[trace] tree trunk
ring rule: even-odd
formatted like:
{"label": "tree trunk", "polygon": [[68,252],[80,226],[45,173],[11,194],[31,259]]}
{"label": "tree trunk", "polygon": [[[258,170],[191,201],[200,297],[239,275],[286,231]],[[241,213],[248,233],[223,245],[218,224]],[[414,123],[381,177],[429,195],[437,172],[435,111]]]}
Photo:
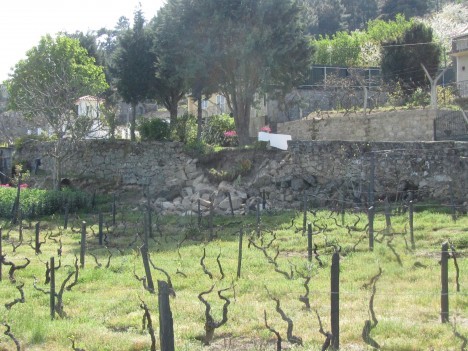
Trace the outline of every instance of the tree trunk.
{"label": "tree trunk", "polygon": [[234,115],[239,144],[241,146],[249,145],[251,142],[249,133],[250,117],[250,112],[251,102],[247,99],[239,99],[234,103],[235,107]]}
{"label": "tree trunk", "polygon": [[136,130],[136,110],[137,104],[133,103],[132,104],[132,114],[130,124],[130,133],[131,141],[136,141],[135,128]]}
{"label": "tree trunk", "polygon": [[62,162],[61,158],[56,156],[55,159],[55,170],[54,189],[56,190],[60,190],[62,173]]}
{"label": "tree trunk", "polygon": [[170,113],[170,126],[171,128],[175,128],[177,122],[178,112],[178,102],[172,101],[170,105],[169,111]]}

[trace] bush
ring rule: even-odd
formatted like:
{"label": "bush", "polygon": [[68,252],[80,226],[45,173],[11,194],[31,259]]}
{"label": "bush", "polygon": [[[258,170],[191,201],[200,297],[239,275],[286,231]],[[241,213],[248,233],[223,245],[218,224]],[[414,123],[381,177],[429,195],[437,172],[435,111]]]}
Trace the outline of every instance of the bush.
{"label": "bush", "polygon": [[230,140],[227,140],[224,134],[225,132],[235,130],[235,123],[233,117],[226,114],[222,114],[220,115],[215,115],[207,118],[206,123],[204,127],[202,138],[205,143],[212,145],[228,146]]}
{"label": "bush", "polygon": [[[44,215],[49,215],[62,211],[67,204],[70,211],[76,211],[80,209],[86,209],[90,203],[90,196],[85,192],[68,189],[61,191],[56,190],[52,191],[38,189],[22,188],[20,195],[20,207],[24,217],[31,218]],[[12,209],[16,198],[17,188],[11,187],[0,187],[0,218],[10,218],[12,213]]]}
{"label": "bush", "polygon": [[181,142],[185,144],[191,143],[196,139],[197,129],[197,124],[196,117],[190,114],[186,113],[183,115],[178,117],[176,122],[172,129],[172,135],[173,139]]}
{"label": "bush", "polygon": [[169,140],[171,132],[170,131],[170,127],[169,123],[164,120],[160,119],[144,119],[137,128],[140,133],[141,139],[147,141],[162,141]]}

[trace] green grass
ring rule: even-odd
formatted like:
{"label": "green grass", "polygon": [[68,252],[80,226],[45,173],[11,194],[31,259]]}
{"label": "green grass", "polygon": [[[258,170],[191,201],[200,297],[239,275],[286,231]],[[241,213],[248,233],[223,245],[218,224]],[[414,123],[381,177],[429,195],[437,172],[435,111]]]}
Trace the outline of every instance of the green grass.
{"label": "green grass", "polygon": [[[367,222],[365,215],[352,231],[337,225],[327,210],[308,215],[308,220],[326,229],[314,232],[314,241],[323,264],[320,268],[316,259],[310,264],[307,260],[307,237],[302,234],[302,213],[286,212],[262,215],[261,238],[256,235],[255,216],[214,218],[216,238],[208,242],[207,220],[203,219],[203,228],[198,229],[196,217],[153,217],[155,240],[150,240],[150,251],[153,262],[170,273],[177,297],[171,300],[177,350],[275,350],[274,336],[264,327],[263,312],[267,312],[269,325],[280,332],[286,345],[292,350],[320,350],[325,338],[320,334],[315,309],[319,313],[325,330],[330,330],[330,269],[333,244],[341,246],[340,287],[340,342],[342,350],[370,350],[361,337],[365,320],[370,319],[369,308],[371,288],[364,285],[382,268],[383,272],[376,284],[374,309],[378,324],[369,334],[385,350],[460,350],[464,340],[454,335],[454,327],[460,335],[468,335],[467,261],[468,219],[466,215],[453,222],[449,214],[426,210],[415,214],[415,231],[416,249],[411,251],[406,214],[392,217],[392,230],[385,230],[385,217],[379,213],[375,221],[376,239],[374,251],[370,252],[364,228]],[[97,215],[74,215],[67,230],[61,229],[62,221],[58,217],[41,219],[41,237],[53,234],[55,240],[49,238],[41,247],[43,253],[36,255],[28,243],[34,234],[34,222],[23,229],[24,243],[14,251],[10,242],[17,243],[19,235],[17,226],[9,229],[5,221],[3,232],[3,253],[8,261],[22,265],[26,256],[32,261],[27,268],[15,271],[17,284],[24,283],[25,303],[18,303],[8,310],[3,305],[19,297],[19,292],[8,278],[8,266],[3,266],[3,279],[0,283],[0,322],[6,322],[25,350],[71,350],[71,337],[78,347],[88,350],[149,350],[151,342],[147,331],[142,329],[141,299],[150,307],[157,338],[159,333],[158,294],[150,294],[134,276],[134,272],[140,277],[145,274],[139,252],[140,240],[130,247],[137,233],[143,234],[142,213],[122,211],[118,213],[116,227],[108,225],[109,249],[112,255],[109,268],[105,268],[110,252],[97,244]],[[102,266],[98,269],[92,256],[87,254],[85,268],[80,271],[77,285],[63,295],[66,318],[50,320],[48,296],[34,289],[33,280],[37,276],[39,287],[48,290],[49,286],[45,284],[45,263],[53,255],[58,264],[59,237],[62,242],[61,268],[56,271],[57,289],[73,266],[76,254],[79,258],[80,225],[84,219],[88,224],[87,237],[88,253],[93,253]],[[445,240],[450,240],[459,252],[461,292],[456,292],[454,261],[449,262],[450,324],[440,324],[440,247]],[[197,297],[200,292],[208,290],[215,283],[215,290],[205,297],[210,303],[215,320],[221,320],[222,303],[215,291],[235,286],[224,294],[231,300],[227,323],[217,330],[211,346],[205,347],[195,338],[204,332],[204,307]],[[294,322],[293,334],[302,338],[305,347],[291,346],[286,341],[286,324],[275,310],[275,304],[266,290],[280,300],[282,309]],[[262,252],[249,244],[249,237],[259,246],[273,242],[266,252],[272,258],[279,252],[276,261],[280,270],[290,273],[293,267],[294,277],[289,279],[277,272]],[[238,247],[238,229],[244,225],[244,246],[241,279],[236,279]],[[312,276],[309,284],[311,311],[306,310],[298,298],[305,293],[304,280],[299,274]],[[0,350],[16,350],[13,341],[3,334],[5,327],[0,325]],[[212,280],[204,273],[199,263],[206,249],[205,266],[214,275]],[[352,226],[356,220],[356,214],[345,213],[345,225]],[[162,273],[152,270],[153,280],[166,280]],[[218,254],[226,277],[222,281],[217,262]],[[111,221],[111,215],[107,213],[104,220]]]}

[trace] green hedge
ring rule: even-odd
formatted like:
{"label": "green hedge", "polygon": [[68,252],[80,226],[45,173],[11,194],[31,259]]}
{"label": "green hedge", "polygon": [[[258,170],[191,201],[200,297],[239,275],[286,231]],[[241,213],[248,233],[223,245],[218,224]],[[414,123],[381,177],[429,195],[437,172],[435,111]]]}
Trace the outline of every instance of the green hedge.
{"label": "green hedge", "polygon": [[[67,189],[62,191],[55,191],[27,188],[22,188],[20,194],[20,206],[24,218],[30,218],[62,212],[67,204],[70,211],[75,211],[81,209],[85,209],[89,207],[91,202],[91,198],[89,194],[79,191]],[[17,188],[0,187],[0,218],[10,218],[12,214],[12,209],[16,198],[17,192]]]}

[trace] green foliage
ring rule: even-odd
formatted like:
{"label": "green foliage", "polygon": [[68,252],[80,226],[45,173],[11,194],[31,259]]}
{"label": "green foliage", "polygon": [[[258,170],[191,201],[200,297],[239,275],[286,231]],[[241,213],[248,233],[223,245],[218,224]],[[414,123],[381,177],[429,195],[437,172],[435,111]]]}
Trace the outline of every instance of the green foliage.
{"label": "green foliage", "polygon": [[214,147],[202,141],[198,141],[194,139],[185,144],[185,151],[189,156],[196,157],[213,153],[214,151]]}
{"label": "green foliage", "polygon": [[196,138],[197,126],[196,121],[196,117],[190,114],[186,113],[183,115],[178,117],[173,126],[171,126],[172,132],[172,139],[177,140],[185,144],[193,142]]}
{"label": "green foliage", "polygon": [[[288,90],[301,82],[308,71],[311,55],[311,47],[300,22],[300,8],[295,1],[274,0],[242,1],[221,0],[187,1],[175,1],[169,1],[167,6],[179,4],[178,10],[173,12],[184,15],[179,20],[185,30],[180,36],[180,40],[170,41],[171,45],[181,45],[180,52],[191,59],[185,67],[192,82],[191,86],[198,92],[203,87],[214,85],[224,97],[229,95],[236,121],[236,129],[241,146],[250,143],[248,129],[250,122],[250,112],[256,93],[280,88]],[[202,65],[207,59],[210,65]]]}
{"label": "green foliage", "polygon": [[407,20],[402,14],[397,14],[394,20],[389,20],[387,21],[379,19],[373,20],[368,22],[366,32],[369,40],[374,41],[372,42],[382,43],[390,41],[394,41],[402,37],[403,37],[404,33],[414,25],[414,20],[412,19]]}
{"label": "green foliage", "polygon": [[14,140],[14,146],[16,150],[21,150],[24,145],[29,142],[35,141],[44,142],[50,141],[55,139],[52,137],[50,137],[44,134],[40,134],[42,135],[27,135],[19,137]]}
{"label": "green foliage", "polygon": [[235,130],[235,125],[234,118],[226,114],[219,115],[215,115],[207,118],[203,131],[202,139],[206,143],[212,145],[217,145],[226,146],[227,141],[224,135],[225,132]]}
{"label": "green foliage", "polygon": [[[89,194],[79,191],[68,189],[62,191],[54,190],[46,190],[27,188],[22,188],[20,195],[20,207],[24,216],[29,218],[46,215],[50,215],[62,211],[67,204],[70,211],[76,211],[80,209],[86,209],[90,202],[90,198]],[[9,218],[17,195],[17,189],[13,187],[0,187],[0,218]]]}
{"label": "green foliage", "polygon": [[352,66],[356,67],[371,66],[380,66],[380,55],[381,45],[385,42],[398,39],[402,37],[407,29],[414,25],[414,20],[407,20],[401,15],[397,15],[395,20],[386,21],[380,20],[372,20],[368,22],[366,31],[357,30],[350,32],[341,31],[329,36],[320,37],[312,42],[315,51],[313,60],[314,64],[330,65],[335,66]]}
{"label": "green foliage", "polygon": [[248,174],[252,167],[252,162],[248,159],[243,159],[236,163],[230,166],[228,170],[218,170],[213,168],[209,170],[209,177],[212,181],[219,182],[224,180],[227,181],[232,181],[241,176]]}
{"label": "green foliage", "polygon": [[420,87],[418,87],[412,94],[409,98],[407,104],[410,107],[424,107],[429,105],[430,103],[430,94],[426,91],[425,91]]}
{"label": "green foliage", "polygon": [[169,140],[171,132],[169,123],[161,119],[155,118],[153,119],[145,119],[141,121],[138,127],[138,131],[140,132],[141,139],[147,141],[162,141]]}
{"label": "green foliage", "polygon": [[[468,265],[465,255],[468,243],[466,233],[468,217],[463,214],[454,223],[448,215],[436,211],[416,210],[414,231],[416,250],[409,248],[408,213],[392,215],[392,231],[387,232],[384,214],[378,210],[374,224],[376,239],[373,252],[368,249],[367,214],[354,211],[345,211],[343,221],[334,211],[316,209],[306,215],[314,229],[313,241],[317,255],[312,262],[307,262],[307,236],[299,234],[303,214],[292,211],[262,211],[258,235],[255,211],[242,216],[213,216],[216,239],[203,241],[210,236],[208,217],[203,217],[199,227],[195,216],[158,216],[157,226],[163,229],[163,237],[148,242],[152,261],[170,275],[177,298],[170,301],[174,323],[178,329],[175,350],[205,351],[209,348],[196,339],[204,332],[205,308],[195,297],[216,283],[215,290],[208,296],[214,320],[221,320],[223,301],[218,298],[216,291],[236,285],[223,293],[230,299],[227,324],[215,331],[214,348],[225,350],[273,350],[272,335],[264,327],[263,312],[267,310],[268,322],[286,333],[286,324],[275,310],[275,304],[267,292],[280,301],[282,309],[294,322],[293,334],[303,338],[304,347],[291,346],[291,350],[321,350],[325,338],[318,330],[316,309],[325,327],[329,325],[330,281],[330,266],[334,243],[340,247],[340,347],[345,350],[371,350],[363,340],[362,331],[373,312],[379,323],[371,330],[371,337],[386,350],[460,350],[464,340],[454,336],[454,325],[440,323],[440,244],[449,239],[455,247],[460,274],[461,292],[456,292],[456,273],[453,260],[449,260],[450,317],[457,320],[456,329],[458,335],[467,335],[468,325],[458,322],[466,313],[465,275]],[[27,242],[34,244],[34,227],[23,226],[23,245],[13,249],[19,235],[17,227],[3,229],[3,252],[7,260],[19,265],[27,257],[32,260],[28,268],[14,272],[19,283],[24,283],[26,303],[19,303],[8,309],[4,306],[20,296],[15,284],[8,283],[8,267],[4,267],[4,280],[0,285],[0,311],[17,339],[28,345],[28,349],[70,351],[70,338],[74,338],[76,349],[121,351],[151,350],[150,336],[142,331],[141,298],[151,309],[153,323],[157,323],[158,294],[149,294],[135,277],[145,275],[140,255],[136,253],[140,244],[131,229],[141,227],[141,213],[126,210],[135,206],[128,204],[123,216],[117,215],[117,224],[106,246],[97,246],[98,219],[95,213],[81,213],[79,217],[70,218],[69,229],[62,230],[63,218],[41,218],[41,241],[48,234],[47,241],[41,245],[42,254],[36,256]],[[34,276],[38,287],[49,290],[44,282],[45,260],[54,256],[58,265],[57,250],[62,245],[61,268],[56,271],[56,286],[60,286],[73,267],[79,248],[81,221],[86,221],[89,244],[84,269],[80,269],[78,282],[71,290],[64,290],[63,302],[67,317],[50,320],[48,297],[33,288]],[[242,227],[244,234],[241,279],[236,279],[239,242],[239,231]],[[305,309],[299,297],[306,295],[305,284],[310,290],[309,296],[312,311]],[[7,350],[14,349],[14,342],[2,335],[0,346]],[[212,280],[201,270],[200,259],[205,251],[205,266],[214,275]],[[152,269],[153,281],[167,278],[160,272]],[[277,270],[295,274],[289,280]],[[380,269],[384,270],[378,281],[373,280]],[[249,244],[249,240],[264,249],[260,250]],[[222,279],[217,259],[226,276]],[[110,220],[110,212],[104,212],[105,221]],[[375,299],[371,297],[375,281]]]}
{"label": "green foliage", "polygon": [[83,136],[87,131],[78,129],[79,125],[75,123],[79,116],[75,113],[76,101],[79,97],[86,95],[96,95],[108,88],[102,67],[96,66],[93,58],[89,57],[87,51],[80,44],[78,40],[64,36],[52,37],[48,35],[41,38],[39,45],[28,51],[25,59],[18,62],[10,79],[6,81],[9,97],[10,108],[21,112],[27,118],[41,121],[45,120],[60,139],[65,135],[72,136]]}
{"label": "green foliage", "polygon": [[381,67],[383,76],[387,81],[400,82],[405,94],[409,96],[419,87],[423,87],[427,86],[427,81],[425,73],[421,65],[425,66],[431,76],[434,76],[438,69],[440,57],[440,47],[434,42],[431,28],[421,23],[416,23],[406,30],[403,37],[394,41],[387,42],[384,46]]}
{"label": "green foliage", "polygon": [[130,128],[131,140],[135,141],[136,117],[136,106],[154,94],[153,87],[156,83],[155,70],[155,65],[156,57],[152,50],[152,40],[145,26],[145,21],[141,9],[135,12],[133,28],[124,32],[119,38],[118,45],[114,57],[115,75],[117,82],[117,90],[124,101],[132,105],[132,117],[130,123]]}

